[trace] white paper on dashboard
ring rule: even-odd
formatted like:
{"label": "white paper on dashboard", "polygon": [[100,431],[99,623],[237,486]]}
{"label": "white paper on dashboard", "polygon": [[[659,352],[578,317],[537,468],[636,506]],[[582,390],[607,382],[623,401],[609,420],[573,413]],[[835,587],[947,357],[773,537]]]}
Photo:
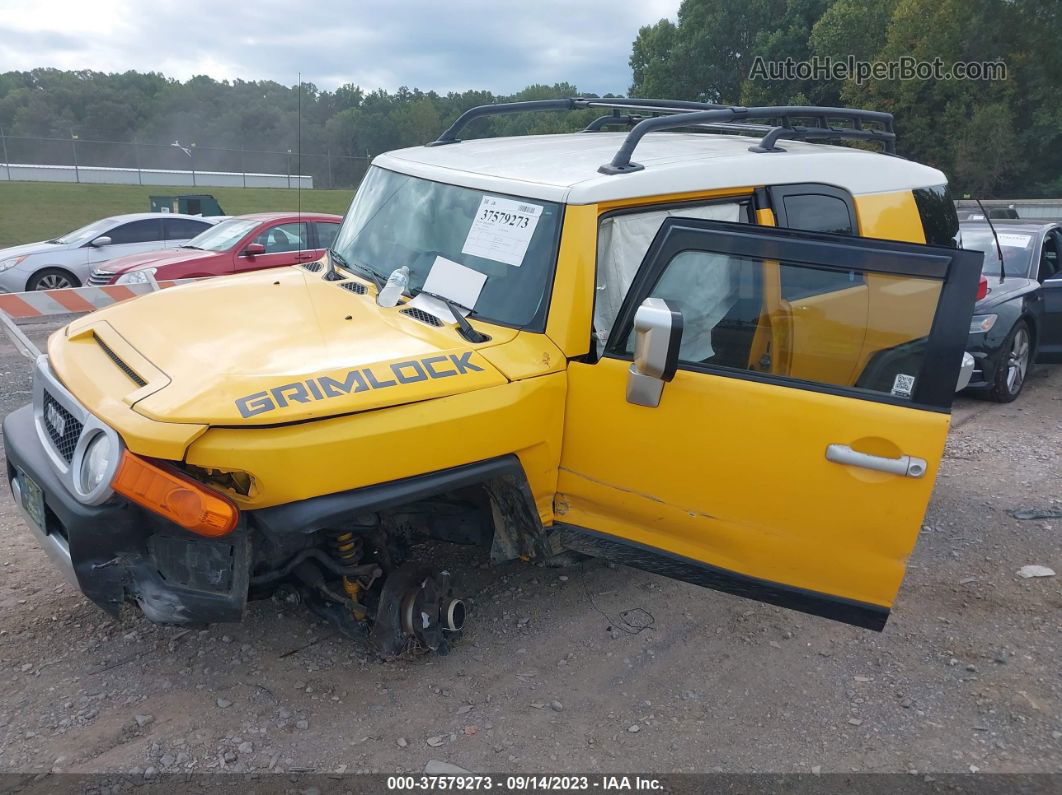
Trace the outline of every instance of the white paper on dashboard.
{"label": "white paper on dashboard", "polygon": [[483,196],[478,210],[462,248],[462,253],[512,265],[518,267],[523,263],[530,241],[541,217],[543,206],[494,196]]}
{"label": "white paper on dashboard", "polygon": [[[423,291],[440,295],[454,302],[463,316],[467,316],[469,310],[474,308],[487,278],[485,274],[438,255],[423,285]],[[429,313],[448,323],[455,322],[449,308],[441,301],[421,291],[406,307],[420,309]]]}
{"label": "white paper on dashboard", "polygon": [[1012,233],[999,233],[998,235],[1001,246],[1020,248],[1026,248],[1032,238],[1031,235]]}

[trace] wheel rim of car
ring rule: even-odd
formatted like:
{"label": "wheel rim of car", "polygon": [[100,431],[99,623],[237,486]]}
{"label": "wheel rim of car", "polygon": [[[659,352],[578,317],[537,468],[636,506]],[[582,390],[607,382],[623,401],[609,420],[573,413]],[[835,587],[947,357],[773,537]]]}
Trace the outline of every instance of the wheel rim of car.
{"label": "wheel rim of car", "polygon": [[1007,385],[1011,393],[1015,393],[1020,389],[1027,371],[1029,356],[1029,336],[1025,328],[1020,328],[1014,337],[1008,359]]}
{"label": "wheel rim of car", "polygon": [[37,285],[37,290],[45,290],[67,288],[73,286],[68,278],[60,274],[47,274],[40,278]]}

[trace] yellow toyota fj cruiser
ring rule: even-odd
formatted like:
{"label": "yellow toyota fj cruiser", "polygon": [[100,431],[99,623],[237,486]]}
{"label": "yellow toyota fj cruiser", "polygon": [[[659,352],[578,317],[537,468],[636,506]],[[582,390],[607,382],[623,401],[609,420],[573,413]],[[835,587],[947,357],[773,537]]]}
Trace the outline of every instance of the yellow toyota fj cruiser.
{"label": "yellow toyota fj cruiser", "polygon": [[[808,107],[749,108],[636,99],[565,99],[474,108],[431,144],[376,156],[327,255],[317,262],[196,283],[151,294],[84,316],[54,334],[36,364],[32,404],[10,414],[2,424],[11,489],[42,546],[90,599],[112,613],[131,600],[154,622],[195,623],[240,620],[247,602],[285,587],[346,631],[367,628],[377,650],[390,656],[412,645],[443,651],[465,619],[446,569],[416,556],[426,539],[489,546],[491,560],[544,559],[569,551],[606,558],[701,585],[873,629],[883,628],[921,524],[943,448],[982,256],[956,248],[957,219],[942,173],[895,156],[891,115],[861,110]],[[512,112],[603,108],[605,113],[579,134],[460,141],[458,133],[477,118]]]}

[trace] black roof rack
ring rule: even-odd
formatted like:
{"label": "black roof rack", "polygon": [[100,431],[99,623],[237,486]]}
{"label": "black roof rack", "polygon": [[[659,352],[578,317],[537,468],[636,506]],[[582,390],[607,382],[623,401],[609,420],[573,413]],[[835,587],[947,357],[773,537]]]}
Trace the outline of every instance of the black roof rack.
{"label": "black roof rack", "polygon": [[[750,151],[761,153],[785,151],[776,144],[780,140],[806,140],[843,139],[879,142],[886,154],[895,155],[895,135],[892,114],[860,109],[808,106],[769,106],[752,108],[687,101],[631,98],[564,98],[478,106],[466,111],[437,139],[427,146],[440,146],[459,142],[458,134],[473,121],[484,117],[522,112],[579,110],[595,108],[611,109],[612,113],[596,118],[583,132],[596,132],[608,127],[623,126],[629,129],[628,135],[612,160],[598,169],[605,174],[630,173],[644,167],[631,161],[634,149],[648,132],[691,127],[706,130],[762,137],[758,145],[750,147]],[[834,126],[839,122],[848,126]]]}

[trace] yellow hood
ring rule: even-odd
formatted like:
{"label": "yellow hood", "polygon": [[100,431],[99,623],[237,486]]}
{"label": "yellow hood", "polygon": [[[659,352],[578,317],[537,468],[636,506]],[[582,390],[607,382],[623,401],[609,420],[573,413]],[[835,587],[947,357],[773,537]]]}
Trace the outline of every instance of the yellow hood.
{"label": "yellow hood", "polygon": [[154,293],[101,310],[71,324],[64,339],[54,339],[50,348],[54,368],[77,395],[78,382],[108,363],[107,384],[122,384],[124,394],[116,397],[144,417],[161,422],[217,426],[280,424],[415,402],[506,383],[507,379],[478,352],[513,339],[516,331],[490,325],[491,341],[475,345],[465,342],[452,323],[437,329],[401,312],[401,307],[382,309],[375,304],[372,290],[360,295],[300,268],[284,268],[240,276],[219,278]]}

